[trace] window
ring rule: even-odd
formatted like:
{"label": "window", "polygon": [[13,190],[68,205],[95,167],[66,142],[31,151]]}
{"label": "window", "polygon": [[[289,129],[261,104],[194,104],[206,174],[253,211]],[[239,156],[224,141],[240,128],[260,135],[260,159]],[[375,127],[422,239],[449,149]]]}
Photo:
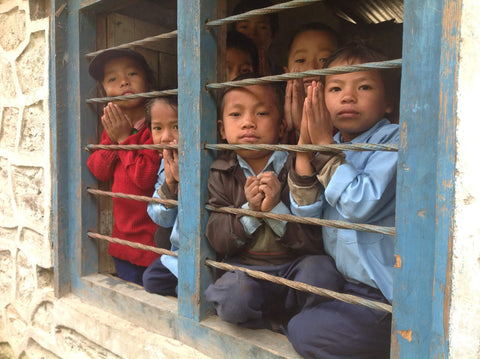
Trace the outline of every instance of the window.
{"label": "window", "polygon": [[[205,320],[211,309],[203,300],[203,291],[210,280],[211,272],[203,262],[213,254],[202,239],[208,214],[203,205],[206,201],[206,175],[214,153],[203,149],[203,143],[216,143],[215,99],[205,89],[205,84],[216,82],[216,63],[212,54],[216,53],[216,30],[205,29],[206,21],[224,16],[223,1],[178,0],[157,2],[139,1],[129,7],[127,2],[74,0],[67,3],[57,4],[52,33],[52,101],[52,122],[54,151],[53,170],[57,183],[54,189],[55,204],[54,209],[58,222],[55,244],[57,294],[61,296],[70,292],[128,319],[141,326],[146,325],[164,335],[174,337],[213,356],[225,356],[233,348],[246,355],[253,347],[264,353],[274,353],[275,346],[283,356],[293,352],[288,343],[275,336],[253,342],[237,340],[243,335],[228,330],[222,323],[211,318]],[[109,265],[102,262],[96,241],[85,234],[98,226],[96,199],[86,193],[86,187],[96,184],[85,165],[89,154],[83,150],[86,144],[97,142],[94,131],[97,127],[95,110],[85,104],[92,95],[93,82],[88,75],[88,62],[83,55],[112,43],[98,44],[97,39],[108,39],[108,26],[103,37],[99,32],[99,22],[106,21],[110,15],[139,18],[147,12],[152,16],[177,8],[179,117],[182,134],[180,148],[188,149],[181,165],[182,191],[180,202],[182,231],[189,244],[180,251],[180,265],[184,270],[180,273],[179,301],[148,294],[141,290],[122,285],[113,278],[100,274]],[[449,269],[449,226],[452,216],[452,190],[454,144],[452,115],[455,104],[450,99],[456,85],[454,72],[449,67],[456,65],[456,22],[442,22],[444,16],[454,17],[459,10],[447,0],[431,0],[428,5],[411,0],[404,0],[404,32],[401,119],[403,139],[400,149],[397,196],[397,266],[395,281],[392,353],[394,357],[434,357],[446,352],[448,338],[444,327],[449,291],[445,286]],[[173,85],[173,76],[165,85]],[[154,52],[164,53],[161,49],[153,48]]]}

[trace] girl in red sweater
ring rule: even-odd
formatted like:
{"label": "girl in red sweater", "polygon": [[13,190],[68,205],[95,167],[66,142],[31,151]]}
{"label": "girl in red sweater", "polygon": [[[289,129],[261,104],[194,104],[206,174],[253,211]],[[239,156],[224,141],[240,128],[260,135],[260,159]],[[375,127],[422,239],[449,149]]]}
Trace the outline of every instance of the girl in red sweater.
{"label": "girl in red sweater", "polygon": [[[112,191],[116,192],[150,197],[154,191],[154,187],[160,162],[159,152],[152,150],[95,150],[88,159],[87,166],[95,177],[101,181],[113,180]],[[92,60],[89,69],[90,75],[97,80],[104,94],[109,97],[147,92],[153,89],[153,73],[142,55],[130,49],[112,49],[101,53]],[[101,121],[104,128],[101,140],[101,145],[116,144],[153,144],[151,133],[145,122],[144,97],[135,99],[111,102],[105,107]],[[113,198],[113,211],[114,223],[112,236],[118,238],[155,247],[153,236],[157,226],[147,214],[147,203],[129,199]],[[108,253],[113,257],[118,277],[142,285],[142,276],[144,271],[159,255],[152,252],[137,249],[110,242]]]}

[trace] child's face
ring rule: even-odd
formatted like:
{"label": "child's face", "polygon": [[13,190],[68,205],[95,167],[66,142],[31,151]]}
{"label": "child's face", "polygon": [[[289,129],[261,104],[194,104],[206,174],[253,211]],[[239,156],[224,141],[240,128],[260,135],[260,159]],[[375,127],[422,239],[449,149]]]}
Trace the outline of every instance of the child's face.
{"label": "child's face", "polygon": [[[276,103],[274,90],[262,85],[253,85],[245,87],[231,90],[224,96],[224,106],[222,116],[223,120],[219,122],[220,136],[230,144],[278,144],[279,138],[283,135],[284,125],[284,121],[280,117],[280,113]],[[270,157],[271,151],[257,151],[244,150],[236,152],[241,156],[247,160],[261,158],[266,156]]]}
{"label": "child's face", "polygon": [[235,24],[235,30],[242,33],[254,41],[258,49],[269,49],[272,42],[272,33],[270,21],[268,16],[264,15],[249,19],[240,21]]}
{"label": "child's face", "polygon": [[[326,59],[337,47],[336,41],[325,31],[309,30],[298,34],[293,41],[288,56],[288,72],[299,72],[318,69],[322,68]],[[318,81],[318,77],[314,78],[304,78],[305,92],[313,80]]]}
{"label": "child's face", "polygon": [[[339,130],[345,142],[349,142],[362,133],[368,130],[384,117],[385,113],[390,113],[392,110],[391,106],[387,104],[383,81],[379,71],[374,70],[335,75],[326,76],[325,83],[325,102],[334,126]],[[347,62],[343,60],[333,61],[330,67],[359,64],[359,61]]]}
{"label": "child's face", "polygon": [[[146,76],[145,72],[141,66],[134,60],[128,57],[118,57],[107,62],[104,67],[104,78],[102,82],[103,87],[106,93],[109,97],[147,92],[148,88]],[[144,105],[144,98],[138,98],[138,99],[119,101],[118,104],[121,108],[130,108]]]}
{"label": "child's face", "polygon": [[245,74],[253,72],[253,63],[250,54],[246,52],[239,49],[233,48],[227,48],[226,53],[227,80],[231,81],[241,74]]}
{"label": "child's face", "polygon": [[151,115],[151,131],[154,144],[169,144],[178,142],[178,113],[174,107],[162,100],[156,100],[152,106],[150,111]]}

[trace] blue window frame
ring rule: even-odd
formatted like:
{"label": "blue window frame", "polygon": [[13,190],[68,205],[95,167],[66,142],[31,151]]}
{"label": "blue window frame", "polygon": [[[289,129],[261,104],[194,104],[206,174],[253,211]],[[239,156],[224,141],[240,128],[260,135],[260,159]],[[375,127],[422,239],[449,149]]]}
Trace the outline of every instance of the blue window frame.
{"label": "blue window frame", "polygon": [[[178,303],[137,290],[133,292],[110,277],[97,274],[98,262],[97,243],[85,234],[97,224],[95,199],[87,194],[86,187],[95,183],[86,166],[88,155],[84,150],[86,144],[95,143],[96,113],[84,103],[94,85],[88,74],[85,54],[95,49],[96,29],[96,15],[127,2],[110,0],[51,0],[52,13],[50,70],[53,150],[54,202],[52,226],[55,249],[55,265],[56,295],[60,297],[70,292],[100,307],[105,307],[139,325],[148,324],[149,328],[165,335],[174,337],[205,352],[220,356],[231,352],[250,353],[260,350],[267,358],[276,356],[262,351],[261,339],[251,344],[240,340],[219,323],[205,318],[210,312],[201,294],[210,280],[210,272],[202,262],[213,255],[202,239],[207,216],[204,206],[206,199],[206,177],[213,153],[202,149],[205,142],[215,142],[216,117],[214,100],[205,89],[205,82],[215,82],[216,45],[215,31],[205,29],[206,20],[217,18],[217,1],[195,0],[178,0],[178,62],[179,116],[182,132],[180,151],[184,154],[180,167],[182,193],[180,199],[180,224],[185,237],[180,254],[180,279]],[[450,0],[404,0],[404,34],[401,112],[402,142],[400,146],[397,197],[397,268],[395,275],[392,357],[405,358],[417,357],[434,358],[448,355],[449,282],[453,209],[455,102],[458,24],[460,3]],[[291,351],[279,342],[278,353]]]}

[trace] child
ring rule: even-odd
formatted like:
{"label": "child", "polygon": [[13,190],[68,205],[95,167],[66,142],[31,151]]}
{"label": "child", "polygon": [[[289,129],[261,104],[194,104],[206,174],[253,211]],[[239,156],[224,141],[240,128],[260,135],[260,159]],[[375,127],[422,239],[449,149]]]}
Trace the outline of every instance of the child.
{"label": "child", "polygon": [[[284,69],[286,73],[293,72],[300,72],[319,69],[323,68],[324,62],[338,46],[340,42],[338,34],[331,28],[326,25],[319,23],[309,23],[300,27],[293,36],[288,48],[288,65]],[[283,141],[293,144],[297,143],[302,115],[303,104],[306,96],[307,89],[314,79],[318,81],[318,77],[311,77],[302,79],[290,80],[287,82],[285,100],[285,116],[289,138]]]}
{"label": "child", "polygon": [[[176,144],[178,140],[178,106],[176,97],[164,97],[151,99],[147,104],[147,121],[150,125],[154,144]],[[143,280],[144,288],[149,292],[164,295],[176,296],[176,291],[178,280],[178,259],[167,255],[163,255],[151,264],[143,274]],[[153,198],[170,199],[177,200],[179,179],[178,170],[178,154],[176,150],[162,149],[159,154],[164,157],[159,169]],[[177,216],[179,207],[166,204],[154,203],[149,203],[147,210],[151,219],[162,228],[173,228],[169,237],[172,251],[177,251],[179,247],[179,237]]]}
{"label": "child", "polygon": [[[142,196],[151,195],[155,181],[155,175],[158,169],[160,159],[157,153],[151,150],[119,151],[97,150],[92,153],[87,162],[88,167],[94,176],[101,181],[113,180],[112,191]],[[117,96],[147,92],[153,88],[153,74],[142,55],[130,49],[114,49],[103,52],[94,58],[90,64],[89,73],[97,81],[106,96]],[[101,140],[101,145],[118,144],[126,145],[135,144],[152,144],[152,136],[145,122],[144,97],[130,100],[110,102],[105,108],[101,119],[104,129]],[[113,211],[114,223],[112,236],[134,242],[154,246],[153,236],[157,226],[151,220],[146,211],[147,203],[128,199],[113,198]],[[145,269],[159,256],[154,253],[110,242],[108,253],[113,257],[118,277],[122,279],[142,285],[142,276]]]}
{"label": "child", "polygon": [[[320,227],[240,215],[212,212],[207,223],[206,236],[217,253],[229,263],[321,287],[337,290],[343,286],[341,277],[336,270],[330,257],[322,255]],[[209,204],[216,207],[233,207],[280,214],[290,214],[287,180],[287,173],[292,160],[286,152],[262,150],[237,150],[225,153],[212,163],[208,183],[210,199]],[[300,308],[312,306],[326,299],[322,297],[297,291],[287,287],[251,278],[243,272],[234,270],[227,272],[213,284],[208,287],[205,293],[207,301],[213,302],[219,316],[223,320],[250,328],[270,328],[269,319],[296,313]],[[227,89],[221,103],[219,126],[221,137],[231,144],[277,144],[284,130],[282,93],[273,83]],[[255,77],[250,75],[238,79]]]}
{"label": "child", "polygon": [[[278,30],[279,25],[278,14],[272,12],[271,14],[258,16],[248,19],[239,21],[234,23],[234,30],[242,33],[251,39],[256,44],[259,60],[259,71],[262,76],[270,75],[274,75],[282,73],[282,69],[271,60],[269,52],[274,38]],[[274,5],[268,0],[241,0],[235,7],[232,14],[233,15],[244,13],[252,10],[267,7]]]}
{"label": "child", "polygon": [[240,75],[255,72],[253,73],[258,73],[258,55],[256,47],[252,40],[243,34],[237,31],[230,31],[227,33],[226,48],[227,81],[231,81]]}
{"label": "child", "polygon": [[[298,153],[295,168],[289,174],[293,213],[301,216],[385,226],[395,226],[395,200],[397,153],[381,151],[348,151],[344,153],[320,152],[314,156],[310,153]],[[326,145],[334,142],[343,143],[399,143],[399,128],[384,117],[392,110],[390,79],[394,77],[391,70],[370,70],[338,75],[326,75],[324,85],[313,82],[308,90],[300,134],[299,144]],[[305,309],[291,319],[288,325],[288,335],[296,350],[305,358],[389,358],[391,314],[335,300]],[[347,280],[343,292],[376,301],[387,303],[392,301],[392,291],[394,256],[394,236],[369,232],[323,227],[323,239],[326,252],[334,258],[337,268]],[[357,64],[385,60],[383,56],[362,45],[352,44],[335,52],[326,62],[326,67]],[[332,138],[332,126],[340,131]]]}

